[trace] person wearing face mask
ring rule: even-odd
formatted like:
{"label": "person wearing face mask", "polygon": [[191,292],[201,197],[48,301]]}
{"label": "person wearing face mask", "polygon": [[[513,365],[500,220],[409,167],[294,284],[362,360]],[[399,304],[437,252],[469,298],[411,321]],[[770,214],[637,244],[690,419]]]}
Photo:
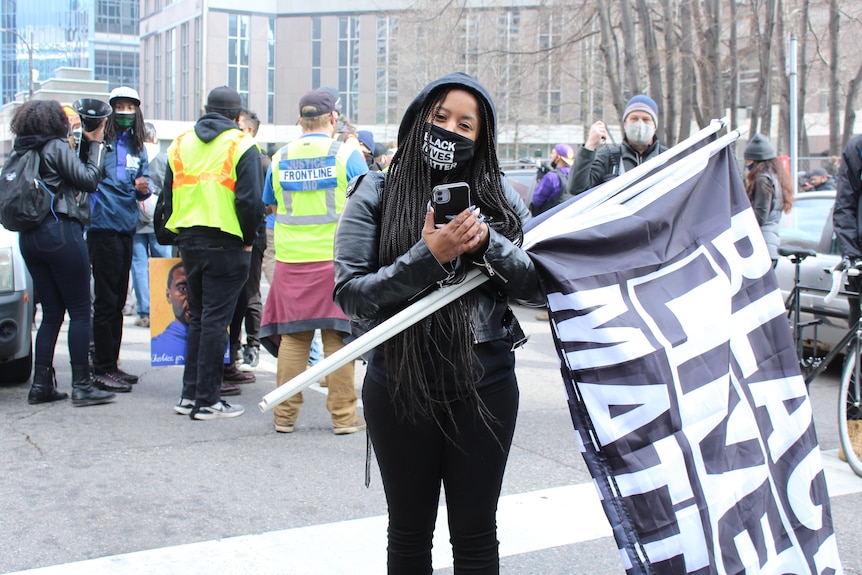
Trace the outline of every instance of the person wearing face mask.
{"label": "person wearing face mask", "polygon": [[534,190],[530,206],[531,212],[534,216],[544,212],[557,205],[566,199],[564,192],[566,189],[571,166],[574,160],[574,150],[569,144],[556,144],[552,150],[550,156],[552,170],[544,174]]}
{"label": "person wearing face mask", "polygon": [[660,144],[656,132],[658,124],[658,107],[654,100],[645,95],[637,95],[630,99],[626,105],[623,115],[623,143],[617,146],[599,146],[609,138],[607,127],[601,120],[594,123],[584,144],[578,151],[568,184],[568,192],[572,195],[577,195],[591,188],[614,178],[665,151],[666,147]]}
{"label": "person wearing face mask", "polygon": [[104,390],[116,392],[130,392],[132,384],[137,383],[139,377],[127,373],[118,367],[123,328],[123,309],[127,296],[133,249],[133,240],[139,218],[139,202],[147,199],[152,192],[149,176],[149,163],[145,143],[145,126],[137,90],[125,86],[113,89],[108,100],[113,109],[105,128],[105,139],[108,149],[105,157],[103,177],[96,193],[91,195],[91,223],[87,236],[94,286],[92,333],[94,346],[93,353],[93,368],[96,379]]}
{"label": "person wearing face mask", "polygon": [[[328,89],[318,89],[304,94],[299,103],[301,136],[278,150],[273,156],[264,187],[263,202],[275,209],[274,243],[276,260],[273,281],[265,303],[260,331],[261,344],[277,358],[277,383],[281,385],[304,371],[307,366],[315,331],[320,329],[325,357],[340,350],[351,331],[349,320],[332,301],[333,279],[333,247],[336,225],[345,207],[347,183],[353,178],[366,173],[368,168],[361,152],[353,146],[335,140],[339,106],[336,95]],[[328,385],[327,405],[335,435],[353,434],[365,429],[365,421],[357,415],[357,397],[354,381],[354,363],[350,362],[326,377]],[[274,408],[274,426],[276,433],[293,433],[303,399],[302,394],[296,394]]]}
{"label": "person wearing face mask", "polygon": [[55,193],[50,212],[37,226],[19,233],[20,250],[32,277],[35,290],[39,293],[43,316],[35,338],[32,388],[28,395],[28,404],[38,404],[63,400],[69,396],[58,390],[53,363],[58,336],[67,314],[69,318],[67,338],[68,352],[72,370],[72,405],[89,406],[113,401],[115,394],[97,389],[88,364],[90,305],[90,270],[84,231],[90,220],[87,197],[96,190],[102,171],[105,119],[89,125],[78,145],[88,150],[86,162],[68,145],[69,121],[59,103],[52,100],[29,100],[16,110],[9,127],[15,136],[14,151],[21,155],[30,150],[38,150],[41,156],[39,172],[44,185]]}
{"label": "person wearing face mask", "polygon": [[383,166],[377,163],[374,152],[376,146],[373,134],[371,131],[365,130],[359,130],[357,133],[360,149],[362,153],[369,171],[381,171]]}
{"label": "person wearing face mask", "polygon": [[775,149],[764,135],[758,133],[753,136],[744,149],[744,158],[746,165],[746,192],[758,223],[764,236],[774,268],[778,260],[778,247],[780,242],[778,227],[782,214],[790,211],[793,199],[793,188],[790,176],[776,157]]}
{"label": "person wearing face mask", "polygon": [[[362,394],[369,435],[379,464],[388,507],[388,574],[393,575],[432,574],[431,549],[441,485],[445,488],[455,573],[499,573],[496,510],[517,414],[519,395],[513,350],[522,344],[525,337],[508,303],[509,297],[537,307],[545,302],[532,261],[520,246],[523,238],[522,223],[531,217],[518,194],[503,184],[496,152],[496,113],[491,97],[482,85],[468,74],[452,73],[429,84],[409,105],[399,127],[398,147],[387,173],[371,172],[350,184],[349,197],[335,236],[335,301],[361,329],[370,329],[441,286],[462,281],[469,269],[478,269],[491,280],[385,342],[370,353]],[[435,184],[468,182],[473,205],[437,229],[430,201]]]}

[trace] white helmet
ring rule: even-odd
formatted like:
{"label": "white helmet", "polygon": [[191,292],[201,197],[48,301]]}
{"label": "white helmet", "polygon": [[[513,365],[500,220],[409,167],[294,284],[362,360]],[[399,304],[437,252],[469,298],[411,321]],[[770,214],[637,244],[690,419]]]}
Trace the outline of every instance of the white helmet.
{"label": "white helmet", "polygon": [[127,99],[133,101],[139,107],[141,103],[138,93],[135,89],[125,86],[115,88],[111,91],[109,101],[113,107],[115,99]]}

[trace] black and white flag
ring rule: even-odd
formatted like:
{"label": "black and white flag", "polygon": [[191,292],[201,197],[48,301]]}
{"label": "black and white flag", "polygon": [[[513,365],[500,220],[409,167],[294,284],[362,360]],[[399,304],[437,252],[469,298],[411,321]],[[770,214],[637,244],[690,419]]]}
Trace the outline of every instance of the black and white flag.
{"label": "black and white flag", "polygon": [[806,387],[801,378],[782,300],[768,254],[729,148],[711,155],[695,151],[661,171],[645,188],[621,201],[603,203],[576,217],[541,218],[542,239],[529,248],[547,293],[554,334],[577,439],[600,494],[628,574],[841,573],[827,490]]}

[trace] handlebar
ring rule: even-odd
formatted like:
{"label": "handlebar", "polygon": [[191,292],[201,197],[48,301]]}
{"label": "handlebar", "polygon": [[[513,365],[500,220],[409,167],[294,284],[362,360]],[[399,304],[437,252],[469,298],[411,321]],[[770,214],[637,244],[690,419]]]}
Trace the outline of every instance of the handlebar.
{"label": "handlebar", "polygon": [[827,304],[831,303],[837,295],[842,287],[844,275],[851,276],[860,276],[860,268],[852,267],[845,269],[841,263],[837,263],[831,270],[832,280],[832,285],[830,290],[827,295],[823,297],[823,302]]}

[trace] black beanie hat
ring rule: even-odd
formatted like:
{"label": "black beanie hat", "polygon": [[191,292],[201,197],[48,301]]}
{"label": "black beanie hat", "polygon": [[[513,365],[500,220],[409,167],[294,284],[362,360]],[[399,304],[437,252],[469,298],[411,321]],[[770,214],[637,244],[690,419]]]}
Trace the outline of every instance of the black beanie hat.
{"label": "black beanie hat", "polygon": [[763,161],[776,158],[776,151],[767,138],[758,132],[750,140],[744,150],[744,160]]}

